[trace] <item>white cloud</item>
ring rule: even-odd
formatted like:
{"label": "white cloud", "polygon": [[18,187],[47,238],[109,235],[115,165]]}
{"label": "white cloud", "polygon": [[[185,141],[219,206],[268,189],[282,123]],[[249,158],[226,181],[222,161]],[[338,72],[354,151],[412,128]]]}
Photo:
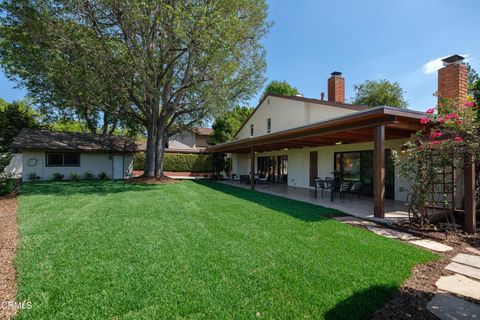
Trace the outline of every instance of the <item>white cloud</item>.
{"label": "white cloud", "polygon": [[[422,69],[423,73],[427,75],[435,73],[443,66],[442,58],[443,59],[449,56],[443,56],[429,61],[423,65]],[[467,63],[470,59],[469,57],[470,55],[468,54],[462,54],[463,58],[464,56]]]}

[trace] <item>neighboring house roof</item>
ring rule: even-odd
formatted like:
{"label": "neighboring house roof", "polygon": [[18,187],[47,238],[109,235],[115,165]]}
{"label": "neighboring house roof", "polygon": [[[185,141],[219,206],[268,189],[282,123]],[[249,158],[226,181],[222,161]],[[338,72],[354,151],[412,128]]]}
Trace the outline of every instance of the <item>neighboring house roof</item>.
{"label": "neighboring house roof", "polygon": [[297,96],[288,96],[277,94],[268,93],[264,95],[258,104],[247,118],[240,127],[234,135],[235,138],[238,134],[253,116],[259,107],[260,107],[267,97],[275,97],[279,98],[292,100],[329,106],[359,111],[368,109],[370,107],[363,105],[355,105],[335,102],[317,99]]}
{"label": "neighboring house roof", "polygon": [[209,136],[213,131],[213,129],[211,128],[196,128],[196,133],[200,134],[198,135],[202,135]]}
{"label": "neighboring house roof", "polygon": [[183,149],[177,148],[166,148],[165,151],[167,153],[176,153],[195,154],[208,153],[208,150],[207,152],[206,147],[197,147],[195,148],[187,148]]}
{"label": "neighboring house roof", "polygon": [[123,136],[93,134],[74,132],[62,132],[43,130],[24,129],[13,139],[12,147],[16,149],[36,149],[59,150],[101,151],[126,152],[133,152],[140,151],[138,146],[133,139]]}

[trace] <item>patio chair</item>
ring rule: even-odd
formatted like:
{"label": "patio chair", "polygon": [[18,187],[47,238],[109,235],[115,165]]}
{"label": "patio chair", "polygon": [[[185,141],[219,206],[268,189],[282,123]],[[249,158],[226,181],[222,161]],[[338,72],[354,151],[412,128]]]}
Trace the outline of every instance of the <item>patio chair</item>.
{"label": "patio chair", "polygon": [[269,174],[267,174],[263,177],[258,177],[257,179],[258,183],[266,183],[268,182]]}
{"label": "patio chair", "polygon": [[323,192],[329,192],[330,194],[330,200],[333,201],[334,199],[335,185],[333,180],[324,180],[324,185]]}
{"label": "patio chair", "polygon": [[232,180],[232,182],[240,182],[241,178],[236,174],[232,174],[231,176]]}
{"label": "patio chair", "polygon": [[353,182],[351,188],[350,187],[351,201],[356,193],[358,201],[360,198],[360,194],[362,186],[362,183],[360,182]]}
{"label": "patio chair", "polygon": [[320,178],[317,178],[314,180],[315,184],[315,198],[317,198],[317,190],[320,190],[321,192],[322,198],[323,200],[323,191],[325,186],[324,184],[324,180]]}
{"label": "patio chair", "polygon": [[339,187],[338,193],[339,191],[339,197],[343,199],[345,199],[345,193],[346,193],[350,192],[351,188],[350,182],[346,181],[342,181]]}

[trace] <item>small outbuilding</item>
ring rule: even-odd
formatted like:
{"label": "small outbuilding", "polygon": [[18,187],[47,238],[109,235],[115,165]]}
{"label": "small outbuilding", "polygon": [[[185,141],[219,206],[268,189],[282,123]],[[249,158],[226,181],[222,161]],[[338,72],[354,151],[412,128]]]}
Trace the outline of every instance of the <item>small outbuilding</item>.
{"label": "small outbuilding", "polygon": [[12,142],[12,147],[22,155],[22,181],[29,181],[34,176],[41,180],[50,180],[55,173],[63,174],[66,180],[78,174],[82,178],[87,176],[96,177],[101,174],[105,175],[109,178],[118,180],[130,178],[133,172],[133,153],[141,151],[133,139],[124,136],[92,134],[73,132],[60,132],[44,130],[23,129]]}

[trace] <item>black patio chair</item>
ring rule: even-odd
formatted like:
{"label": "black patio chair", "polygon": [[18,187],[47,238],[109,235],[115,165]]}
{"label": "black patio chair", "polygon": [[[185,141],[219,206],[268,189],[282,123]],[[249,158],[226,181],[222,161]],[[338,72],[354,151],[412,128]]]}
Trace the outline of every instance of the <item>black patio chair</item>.
{"label": "black patio chair", "polygon": [[324,180],[320,178],[317,178],[314,180],[315,184],[315,198],[317,198],[317,190],[320,190],[321,192],[322,198],[323,200],[323,191],[325,186],[324,184]]}
{"label": "black patio chair", "polygon": [[324,185],[323,192],[329,192],[330,194],[330,200],[332,201],[334,200],[335,184],[333,180],[324,180]]}
{"label": "black patio chair", "polygon": [[340,183],[338,193],[339,191],[339,197],[343,199],[345,199],[345,194],[349,192],[350,192],[351,188],[351,183],[347,181],[344,181]]}
{"label": "black patio chair", "polygon": [[360,182],[353,182],[350,189],[351,199],[351,201],[356,193],[358,201],[360,199],[360,195],[362,186],[362,183]]}

